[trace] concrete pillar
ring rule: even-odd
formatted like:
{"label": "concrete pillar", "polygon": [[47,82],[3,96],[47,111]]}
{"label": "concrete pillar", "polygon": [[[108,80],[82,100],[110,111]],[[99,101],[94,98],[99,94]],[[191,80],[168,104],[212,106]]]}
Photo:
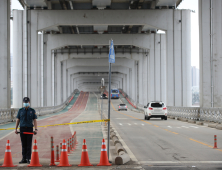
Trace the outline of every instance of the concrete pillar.
{"label": "concrete pillar", "polygon": [[143,57],[143,63],[142,61],[143,68],[142,72],[143,76],[142,74],[143,79],[142,83],[143,91],[142,96],[142,100],[141,104],[144,105],[146,105],[148,102],[148,91],[147,93],[148,89],[147,87],[148,85],[148,72],[147,74],[148,66],[148,62],[147,64],[148,60],[148,56],[147,55],[149,54],[144,54]]}
{"label": "concrete pillar", "polygon": [[151,39],[149,56],[148,60],[149,58],[149,63],[148,67],[149,71],[149,90],[148,88],[149,101],[155,101],[156,99],[156,94],[155,96],[156,89],[155,82],[156,84],[155,79],[155,35],[153,34],[150,35]]}
{"label": "concrete pillar", "polygon": [[135,100],[136,100],[137,85],[137,73],[136,66],[136,62],[134,61],[133,67],[131,73],[132,77],[131,81],[132,85],[132,90],[131,88],[132,92],[130,97]]}
{"label": "concrete pillar", "polygon": [[161,76],[160,83],[160,100],[166,102],[166,92],[167,94],[166,85],[166,35],[164,34],[160,34],[160,78]]}
{"label": "concrete pillar", "polygon": [[54,85],[55,77],[55,56],[54,49],[51,54],[52,66],[52,71],[51,69],[52,74],[52,78],[51,81],[52,85],[51,92],[52,95],[51,100],[52,100],[51,103],[52,101],[52,106],[55,106],[54,96],[54,92],[55,86],[54,87],[55,83]]}
{"label": "concrete pillar", "polygon": [[66,91],[67,87],[67,80],[66,82],[67,78],[67,61],[63,61],[62,64],[63,62],[62,69],[62,86],[63,92],[62,90],[63,96],[63,98],[62,102],[64,102],[67,98],[67,89]]}
{"label": "concrete pillar", "polygon": [[28,12],[28,22],[29,20],[28,29],[28,62],[27,66],[28,70],[28,92],[27,94],[31,101],[31,107],[38,107],[38,96],[39,98],[38,90],[38,86],[42,85],[38,83],[38,75],[40,71],[39,69],[38,71],[38,33],[37,29],[38,23],[38,17],[36,16],[30,16],[30,9]]}
{"label": "concrete pillar", "polygon": [[23,11],[21,10],[13,10],[13,65],[12,69],[13,77],[13,108],[18,108],[22,107],[23,99],[23,56]]}
{"label": "concrete pillar", "polygon": [[154,49],[155,47],[154,54],[154,78],[155,94],[155,100],[160,101],[161,101],[160,90],[161,92],[161,80],[160,82],[161,78],[160,68],[161,69],[160,63],[161,65],[160,58],[161,58],[160,53],[160,34],[155,34],[154,37],[155,37],[154,42]]}
{"label": "concrete pillar", "polygon": [[[43,106],[47,106],[47,95],[48,87],[47,89],[48,85],[47,87],[48,80],[47,69],[48,69],[47,67],[48,63],[47,54],[47,42],[48,36],[45,34],[43,34]],[[49,56],[48,58],[50,58]],[[51,56],[51,53],[50,54]]]}
{"label": "concrete pillar", "polygon": [[43,34],[38,34],[38,90],[37,88],[38,94],[37,94],[38,96],[38,102],[37,106],[39,107],[43,106]]}
{"label": "concrete pillar", "polygon": [[10,59],[10,1],[6,0],[1,0],[0,3],[0,18],[1,16],[0,23],[0,36],[1,34],[0,43],[0,68],[0,77],[1,81],[0,86],[0,96],[1,94],[0,103],[0,108],[10,108],[11,106],[11,82]]}
{"label": "concrete pillar", "polygon": [[143,57],[140,57],[139,59],[138,66],[137,64],[139,73],[138,75],[139,79],[137,80],[139,88],[138,95],[140,96],[136,97],[140,100],[136,101],[141,104],[143,103],[143,94],[144,96],[143,87]]}
{"label": "concrete pillar", "polygon": [[58,80],[57,82],[58,76],[57,77],[58,73],[58,62],[57,64],[58,57],[55,51],[54,58],[54,102],[55,106],[58,105],[58,100],[57,102],[58,94],[58,89],[57,91],[58,85]]}
{"label": "concrete pillar", "polygon": [[222,107],[222,90],[221,86],[222,82],[221,76],[222,78],[222,38],[221,40],[222,34],[222,23],[221,19],[222,15],[221,9],[222,3],[220,0],[205,0],[199,0],[199,29],[200,51],[200,58],[199,62],[200,68],[200,107]]}
{"label": "concrete pillar", "polygon": [[185,106],[183,107],[191,106],[191,83],[190,85],[191,79],[191,64],[190,41],[191,43],[190,34],[191,30],[190,23],[190,15],[191,15],[189,10],[173,10],[173,28],[167,30],[167,35],[166,33],[167,39],[166,38],[167,46],[167,101],[167,105],[170,106]]}
{"label": "concrete pillar", "polygon": [[28,44],[27,46],[28,42],[28,25],[27,21],[28,17],[27,19],[28,13],[26,6],[23,12],[23,34],[22,32],[23,36],[23,68],[22,66],[23,72],[23,96],[28,96],[28,64],[27,66],[28,62]]}

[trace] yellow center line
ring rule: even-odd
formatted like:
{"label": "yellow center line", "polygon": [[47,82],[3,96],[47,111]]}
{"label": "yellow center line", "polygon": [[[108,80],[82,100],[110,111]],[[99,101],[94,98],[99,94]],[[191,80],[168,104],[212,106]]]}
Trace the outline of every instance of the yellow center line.
{"label": "yellow center line", "polygon": [[[135,119],[142,121],[148,124],[153,125],[153,124],[146,121],[142,120],[138,118],[136,118],[134,117],[121,112],[117,111],[113,105],[111,101],[111,104],[114,110],[115,111],[122,114],[132,118]],[[192,141],[193,141],[206,146],[212,148],[214,147],[212,146],[207,144],[196,140],[191,138],[188,139]],[[160,127],[162,129],[174,134],[178,135],[180,133],[173,132],[167,129],[162,128]],[[219,151],[222,152],[222,149],[214,149]],[[160,126],[154,125],[155,127],[159,127]]]}

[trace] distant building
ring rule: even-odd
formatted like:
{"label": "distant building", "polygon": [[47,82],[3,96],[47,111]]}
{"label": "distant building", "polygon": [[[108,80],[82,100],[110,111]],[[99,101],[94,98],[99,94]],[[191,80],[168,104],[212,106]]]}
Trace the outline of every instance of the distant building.
{"label": "distant building", "polygon": [[198,86],[199,88],[199,70],[200,69],[196,68],[196,66],[192,66],[191,74],[193,75],[191,75],[192,79],[192,88],[194,86]]}

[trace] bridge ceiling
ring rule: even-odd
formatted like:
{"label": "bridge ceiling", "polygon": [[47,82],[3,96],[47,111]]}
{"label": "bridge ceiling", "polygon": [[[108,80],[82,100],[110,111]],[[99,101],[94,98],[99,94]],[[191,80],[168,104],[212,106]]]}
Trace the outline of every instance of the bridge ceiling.
{"label": "bridge ceiling", "polygon": [[132,10],[139,9],[156,9],[165,8],[163,9],[170,8],[174,8],[178,6],[182,0],[53,0],[49,1],[39,0],[19,0],[22,5],[27,4],[31,9],[34,8],[54,9],[55,10],[92,10],[90,9],[96,10],[100,9],[111,10],[119,10],[134,9]]}

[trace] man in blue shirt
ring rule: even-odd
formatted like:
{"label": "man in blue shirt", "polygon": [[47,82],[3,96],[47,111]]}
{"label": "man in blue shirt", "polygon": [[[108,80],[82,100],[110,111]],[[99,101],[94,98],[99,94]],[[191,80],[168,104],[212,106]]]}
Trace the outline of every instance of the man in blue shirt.
{"label": "man in blue shirt", "polygon": [[20,123],[20,135],[22,146],[22,153],[23,157],[21,161],[18,163],[26,163],[30,164],[31,154],[32,141],[33,135],[29,134],[24,134],[21,132],[33,132],[33,124],[34,122],[35,129],[34,133],[37,134],[37,117],[36,113],[34,109],[30,107],[30,100],[28,97],[24,97],[23,102],[23,108],[19,109],[17,116],[15,131],[16,134],[18,134],[17,128]]}

